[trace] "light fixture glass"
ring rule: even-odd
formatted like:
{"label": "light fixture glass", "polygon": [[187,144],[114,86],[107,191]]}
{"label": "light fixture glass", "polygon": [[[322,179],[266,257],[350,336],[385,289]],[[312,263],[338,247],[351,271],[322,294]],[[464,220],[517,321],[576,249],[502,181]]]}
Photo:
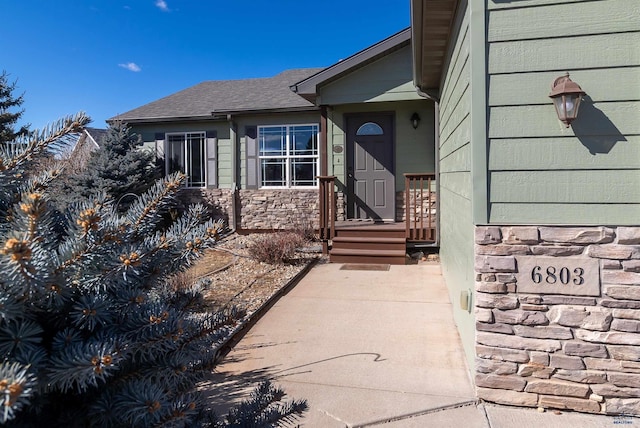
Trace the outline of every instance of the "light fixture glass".
{"label": "light fixture glass", "polygon": [[572,81],[569,77],[569,73],[566,73],[565,75],[555,79],[552,85],[552,90],[549,95],[552,99],[559,119],[568,127],[570,126],[571,122],[577,118],[580,103],[585,93],[578,84]]}
{"label": "light fixture glass", "polygon": [[412,127],[416,130],[419,125],[419,123],[421,119],[417,112],[414,112],[410,119],[412,124]]}

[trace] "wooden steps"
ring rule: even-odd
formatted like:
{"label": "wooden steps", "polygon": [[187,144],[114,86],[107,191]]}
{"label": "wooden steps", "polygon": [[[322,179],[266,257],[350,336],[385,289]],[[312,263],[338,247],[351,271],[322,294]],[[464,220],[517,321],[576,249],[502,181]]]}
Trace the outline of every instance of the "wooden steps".
{"label": "wooden steps", "polygon": [[343,227],[336,227],[335,237],[333,238],[330,253],[330,261],[338,263],[363,263],[404,265],[406,261],[406,244],[405,231],[394,224],[389,225],[381,224],[372,224],[354,225],[350,224]]}

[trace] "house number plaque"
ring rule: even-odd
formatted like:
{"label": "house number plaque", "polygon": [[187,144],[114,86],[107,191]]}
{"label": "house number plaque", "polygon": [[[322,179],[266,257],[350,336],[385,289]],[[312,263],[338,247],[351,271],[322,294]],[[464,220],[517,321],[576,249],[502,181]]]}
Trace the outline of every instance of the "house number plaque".
{"label": "house number plaque", "polygon": [[599,263],[597,259],[578,257],[560,257],[516,256],[517,267],[518,271],[516,275],[517,281],[517,292],[522,293],[551,294],[593,296],[600,296],[600,286]]}

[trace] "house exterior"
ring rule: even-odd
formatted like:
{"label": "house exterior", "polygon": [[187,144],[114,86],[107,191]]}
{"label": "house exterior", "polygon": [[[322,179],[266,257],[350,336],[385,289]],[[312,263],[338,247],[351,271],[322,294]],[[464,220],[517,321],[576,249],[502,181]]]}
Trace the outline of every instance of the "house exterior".
{"label": "house exterior", "polygon": [[[402,222],[405,217],[405,173],[432,172],[435,167],[434,140],[434,103],[426,100],[416,93],[412,78],[411,30],[406,29],[328,68],[289,70],[271,78],[205,82],[115,117],[111,121],[124,121],[141,136],[147,148],[155,150],[168,172],[178,169],[188,173],[188,194],[191,199],[206,202],[226,218],[233,229],[243,231],[319,227],[319,177],[331,176],[337,205],[334,214],[337,220],[351,219]],[[397,260],[404,264],[405,255],[404,223],[400,229],[402,249],[397,250]]]}
{"label": "house exterior", "polygon": [[[636,0],[573,1],[521,0],[454,0],[434,2],[411,0],[415,83],[421,93],[437,101],[441,264],[454,306],[454,315],[474,373],[479,397],[489,401],[534,407],[564,408],[593,413],[640,415],[640,111],[640,5]],[[569,128],[559,121],[549,97],[551,83],[567,71],[586,93],[577,119]]]}
{"label": "house exterior", "polygon": [[[640,4],[635,0],[411,0],[411,27],[325,69],[290,70],[271,78],[203,83],[113,118],[128,122],[170,170],[181,169],[189,173],[189,196],[215,206],[235,230],[273,230],[312,225],[331,246],[332,260],[345,260],[343,245],[361,246],[397,238],[339,234],[360,220],[402,225],[402,260],[407,245],[437,245],[458,327],[480,399],[504,404],[577,410],[592,413],[640,415],[640,177]],[[586,92],[576,120],[568,127],[559,121],[549,95],[553,81],[566,72]],[[392,261],[391,250],[377,261]]]}

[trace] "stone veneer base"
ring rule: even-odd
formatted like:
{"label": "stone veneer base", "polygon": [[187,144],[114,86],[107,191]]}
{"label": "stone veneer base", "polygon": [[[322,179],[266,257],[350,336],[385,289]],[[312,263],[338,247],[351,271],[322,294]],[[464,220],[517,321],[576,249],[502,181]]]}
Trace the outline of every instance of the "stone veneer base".
{"label": "stone veneer base", "polygon": [[[236,216],[238,229],[247,230],[300,230],[317,229],[319,216],[318,207],[318,189],[307,190],[301,189],[261,189],[257,190],[237,190]],[[186,203],[202,203],[207,206],[214,217],[223,218],[227,221],[233,211],[232,206],[234,192],[229,189],[185,189],[179,194],[180,199]]]}
{"label": "stone veneer base", "polygon": [[[475,381],[479,398],[492,402],[522,406],[567,409],[590,413],[640,416],[640,227],[559,227],[527,226],[518,227],[480,226],[475,228],[475,273],[476,365]],[[596,260],[600,267],[593,276],[584,280],[599,282],[600,294],[595,296],[518,292],[518,257],[535,256],[548,264],[549,260],[570,263],[580,263],[587,259]],[[533,279],[546,281],[546,273],[542,270],[543,276]]]}

